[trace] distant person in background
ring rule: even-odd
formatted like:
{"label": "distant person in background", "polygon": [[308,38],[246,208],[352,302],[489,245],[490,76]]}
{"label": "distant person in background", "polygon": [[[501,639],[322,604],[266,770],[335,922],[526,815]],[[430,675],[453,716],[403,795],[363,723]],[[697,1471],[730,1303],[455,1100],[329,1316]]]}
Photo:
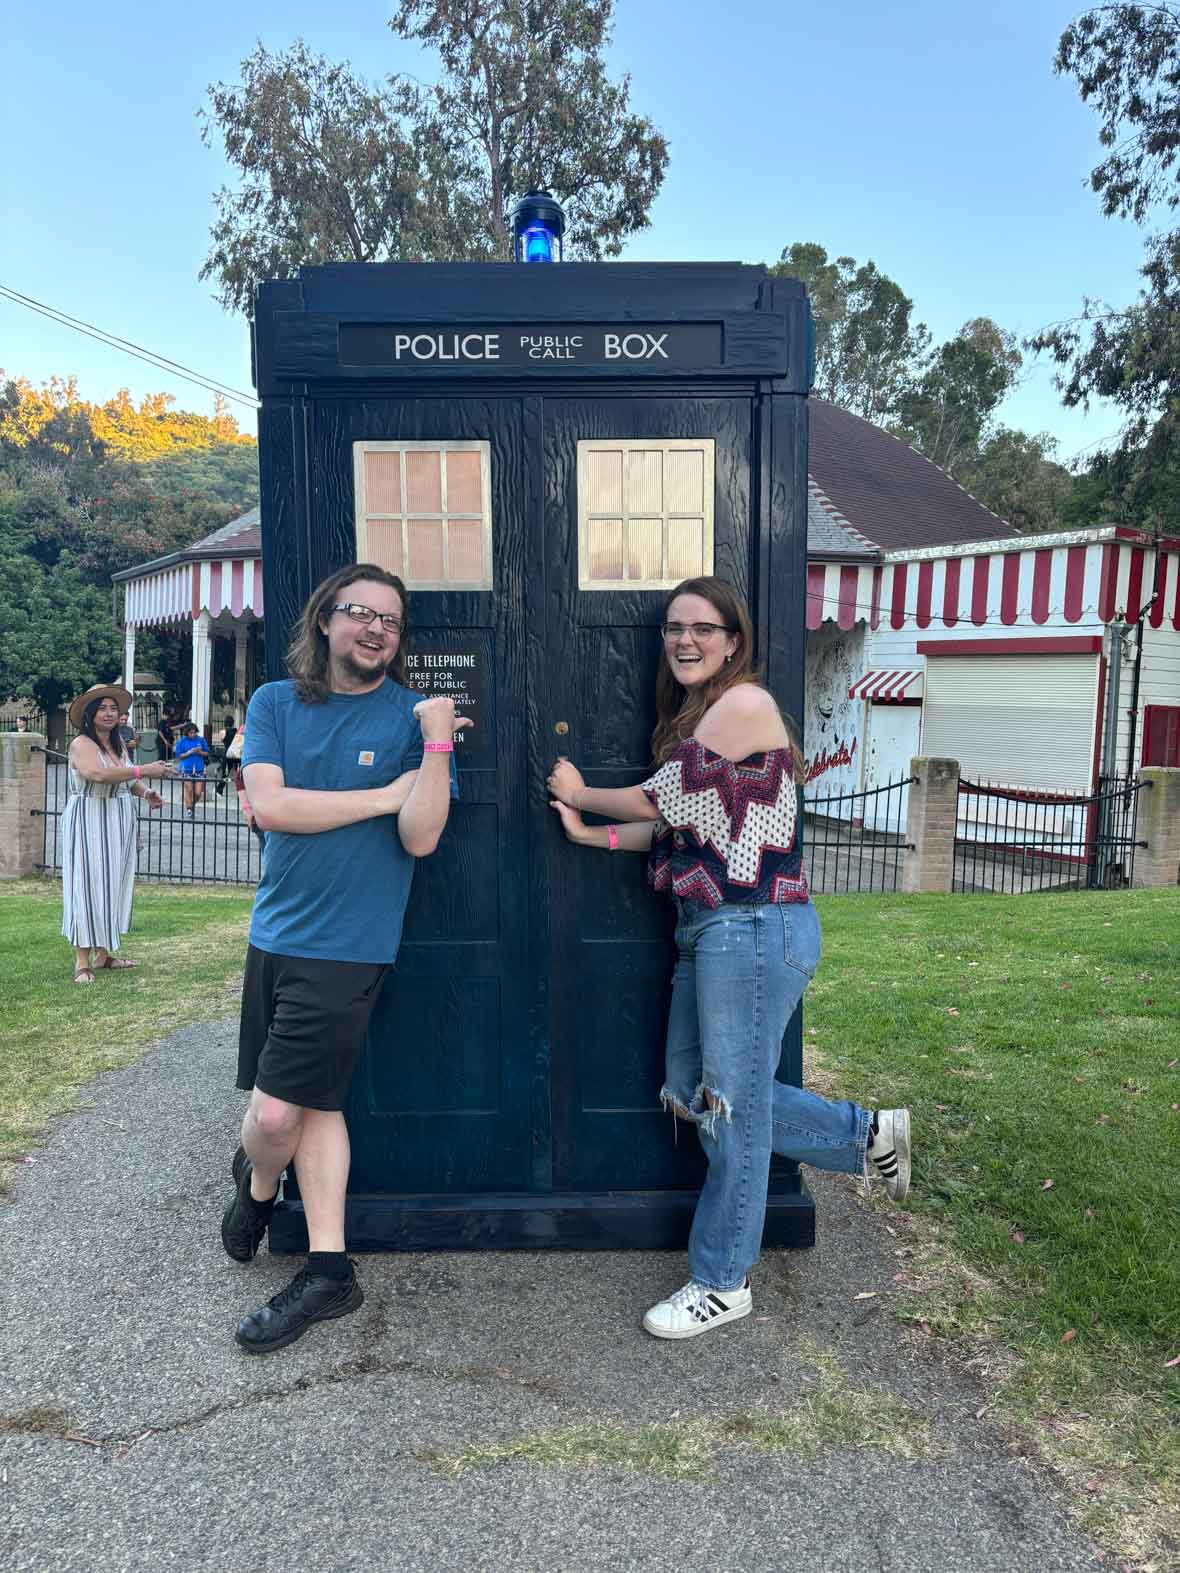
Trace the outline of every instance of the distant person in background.
{"label": "distant person in background", "polygon": [[166,707],[157,729],[161,760],[167,760],[171,758],[176,737],[175,724],[175,713],[171,707]]}
{"label": "distant person in background", "polygon": [[16,719],[16,731],[19,733],[26,733],[28,730],[28,719],[24,716],[18,716]]}
{"label": "distant person in background", "polygon": [[203,800],[205,791],[205,770],[209,752],[208,747],[194,723],[190,721],[184,724],[181,735],[175,746],[174,757],[183,782],[183,809],[195,818],[195,807]]}
{"label": "distant person in background", "polygon": [[94,984],[96,970],[125,970],[135,963],[114,955],[130,925],[135,868],[137,816],[130,795],[141,796],[152,811],[162,806],[162,796],[145,783],[170,776],[173,769],[162,762],[141,767],[126,758],[118,733],[120,709],[130,704],[130,694],[116,685],[98,685],[74,700],[69,709],[69,721],[79,731],[69,748],[68,796],[61,822],[63,909],[62,934],[75,948],[74,984]]}
{"label": "distant person in background", "polygon": [[225,715],[223,729],[218,745],[220,754],[220,775],[215,787],[216,795],[221,796],[225,791],[227,782],[234,776],[234,767],[230,755],[234,739],[237,734],[237,725],[234,715]]}
{"label": "distant person in background", "polygon": [[134,764],[136,757],[136,752],[140,739],[131,721],[130,711],[123,711],[119,717],[118,736],[130,761]]}

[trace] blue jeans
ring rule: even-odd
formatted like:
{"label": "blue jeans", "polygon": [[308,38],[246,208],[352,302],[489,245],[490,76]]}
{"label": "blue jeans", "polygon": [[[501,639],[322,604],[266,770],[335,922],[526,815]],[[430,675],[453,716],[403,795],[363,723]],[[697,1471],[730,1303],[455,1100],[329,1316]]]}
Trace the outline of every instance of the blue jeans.
{"label": "blue jeans", "polygon": [[821,1169],[857,1173],[864,1168],[871,1113],[851,1102],[833,1102],[775,1079],[784,1032],[820,960],[820,922],[812,904],[725,905],[713,910],[678,900],[677,960],[668,1030],[663,1104],[695,1123],[709,1166],[690,1232],[688,1255],[692,1278],[722,1291],[740,1286],[759,1256],[765,1213],[771,1152]]}

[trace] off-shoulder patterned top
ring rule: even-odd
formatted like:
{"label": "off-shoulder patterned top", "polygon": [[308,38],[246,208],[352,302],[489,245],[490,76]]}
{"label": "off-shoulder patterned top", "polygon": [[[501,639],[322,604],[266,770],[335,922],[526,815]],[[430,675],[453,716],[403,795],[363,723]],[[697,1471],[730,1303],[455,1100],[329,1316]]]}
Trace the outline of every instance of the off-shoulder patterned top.
{"label": "off-shoulder patterned top", "polygon": [[724,904],[756,904],[806,902],[810,897],[797,832],[797,796],[791,751],[786,747],[755,753],[735,763],[694,738],[685,739],[641,787],[659,811],[649,856],[648,881],[652,888],[713,909]]}

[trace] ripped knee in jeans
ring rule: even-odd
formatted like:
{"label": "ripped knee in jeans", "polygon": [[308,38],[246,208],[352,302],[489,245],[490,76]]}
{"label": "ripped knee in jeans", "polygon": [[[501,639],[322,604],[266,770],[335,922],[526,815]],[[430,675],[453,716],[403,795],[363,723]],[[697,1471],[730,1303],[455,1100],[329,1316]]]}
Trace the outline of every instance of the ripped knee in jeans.
{"label": "ripped knee in jeans", "polygon": [[716,1137],[716,1126],[719,1119],[731,1124],[733,1115],[732,1104],[723,1092],[702,1082],[696,1088],[691,1098],[686,1101],[680,1098],[667,1086],[661,1089],[661,1103],[665,1112],[671,1111],[674,1119],[678,1117],[696,1124],[703,1133],[711,1137]]}

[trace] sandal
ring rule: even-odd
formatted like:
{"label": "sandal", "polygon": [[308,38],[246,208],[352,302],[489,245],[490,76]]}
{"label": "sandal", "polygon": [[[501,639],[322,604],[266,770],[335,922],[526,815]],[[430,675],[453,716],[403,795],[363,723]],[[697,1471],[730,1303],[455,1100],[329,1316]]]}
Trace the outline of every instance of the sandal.
{"label": "sandal", "polygon": [[89,985],[95,982],[93,970],[89,967],[76,967],[73,976],[73,981],[75,985]]}

